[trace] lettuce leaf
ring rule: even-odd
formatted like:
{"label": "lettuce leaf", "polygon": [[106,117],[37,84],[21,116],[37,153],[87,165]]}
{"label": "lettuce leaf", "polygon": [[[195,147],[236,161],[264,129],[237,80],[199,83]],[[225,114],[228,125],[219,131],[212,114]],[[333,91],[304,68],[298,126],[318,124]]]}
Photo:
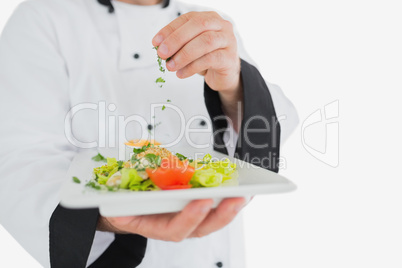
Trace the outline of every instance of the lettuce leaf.
{"label": "lettuce leaf", "polygon": [[114,167],[118,165],[116,158],[107,158],[107,165],[111,167],[113,166]]}
{"label": "lettuce leaf", "polygon": [[223,175],[219,173],[212,169],[203,169],[201,170],[197,170],[194,174],[192,178],[190,183],[195,187],[215,187],[221,185],[221,184],[223,180]]}
{"label": "lettuce leaf", "polygon": [[95,180],[100,184],[106,184],[107,180],[115,173],[119,170],[119,166],[118,161],[114,158],[107,158],[107,164],[100,167],[95,168],[93,172],[95,176]]}
{"label": "lettuce leaf", "polygon": [[136,169],[124,168],[121,171],[122,174],[120,188],[123,189],[129,189],[133,191],[147,191],[158,190],[159,188],[149,179],[144,180],[138,173]]}
{"label": "lettuce leaf", "polygon": [[141,183],[143,180],[138,174],[136,169],[128,168],[123,168],[121,171],[121,175],[122,173],[120,188],[125,189],[129,189],[132,185],[136,185],[141,184]]}
{"label": "lettuce leaf", "polygon": [[237,178],[236,164],[231,162],[229,159],[226,159],[222,161],[211,162],[207,165],[206,169],[212,169],[219,173],[223,175],[223,182],[230,179],[235,178]]}
{"label": "lettuce leaf", "polygon": [[210,155],[206,155],[202,162],[198,162],[197,164],[203,163],[201,164],[205,164],[195,172],[192,178],[190,183],[195,187],[214,187],[219,186],[225,181],[233,179],[237,179],[238,175],[236,168],[236,164],[227,159],[220,161],[216,161],[212,162]]}
{"label": "lettuce leaf", "polygon": [[136,184],[130,185],[130,190],[135,191],[148,191],[159,190],[159,189],[150,179],[146,179],[141,182],[141,184]]}

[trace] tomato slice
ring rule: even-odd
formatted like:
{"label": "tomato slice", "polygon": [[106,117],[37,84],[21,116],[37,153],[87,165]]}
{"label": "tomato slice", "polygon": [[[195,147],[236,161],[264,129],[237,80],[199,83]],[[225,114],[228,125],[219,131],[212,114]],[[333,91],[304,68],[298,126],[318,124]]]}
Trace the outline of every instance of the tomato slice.
{"label": "tomato slice", "polygon": [[192,187],[192,185],[190,184],[186,184],[188,185],[177,185],[167,186],[162,190],[173,190],[184,189],[188,189]]}
{"label": "tomato slice", "polygon": [[194,167],[188,165],[188,162],[179,160],[177,156],[170,156],[172,157],[162,159],[160,167],[153,169],[145,169],[148,175],[155,185],[163,190],[182,189],[186,189],[192,187],[189,183],[195,171]]}

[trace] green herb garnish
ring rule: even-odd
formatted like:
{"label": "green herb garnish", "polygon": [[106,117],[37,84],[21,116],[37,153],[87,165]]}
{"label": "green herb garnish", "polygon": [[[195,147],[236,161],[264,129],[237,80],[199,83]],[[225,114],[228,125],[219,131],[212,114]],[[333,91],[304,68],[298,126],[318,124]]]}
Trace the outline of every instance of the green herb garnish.
{"label": "green herb garnish", "polygon": [[74,182],[78,184],[82,183],[81,182],[78,178],[74,176],[73,178],[72,176],[73,182]]}
{"label": "green herb garnish", "polygon": [[93,161],[102,162],[100,161],[104,162],[107,162],[107,160],[104,156],[99,153],[95,156],[93,157],[92,158]]}
{"label": "green herb garnish", "polygon": [[118,171],[119,171],[123,168],[124,164],[124,161],[117,161],[118,167]]}
{"label": "green herb garnish", "polygon": [[161,157],[159,155],[151,154],[147,154],[146,156],[145,154],[145,159],[151,164],[157,166],[157,167],[160,166],[161,162]]}
{"label": "green herb garnish", "polygon": [[[157,60],[159,68],[159,71],[163,73],[165,73],[166,70],[165,69],[162,64],[163,61],[162,58],[161,59],[157,53]],[[160,77],[156,79],[156,84],[160,85],[158,86],[161,87],[162,87],[165,82],[165,80],[161,77]],[[158,45],[157,47],[153,47],[153,49],[158,50]],[[170,59],[169,57],[166,61],[170,60]]]}
{"label": "green herb garnish", "polygon": [[147,145],[145,145],[140,148],[134,148],[133,151],[134,154],[139,154],[146,151],[146,150],[152,146],[152,144],[150,143]]}
{"label": "green herb garnish", "polygon": [[166,106],[164,104],[162,107],[162,111],[166,109]]}
{"label": "green herb garnish", "polygon": [[180,160],[182,161],[187,159],[187,157],[179,153],[176,153],[176,155],[179,159]]}
{"label": "green herb garnish", "polygon": [[86,186],[87,187],[92,188],[96,190],[100,190],[101,188],[101,186],[96,183],[97,182],[91,181],[87,183]]}
{"label": "green herb garnish", "polygon": [[187,159],[189,162],[190,163],[192,163],[194,160],[187,157],[179,153],[176,153],[176,155],[179,159],[179,160],[183,161]]}

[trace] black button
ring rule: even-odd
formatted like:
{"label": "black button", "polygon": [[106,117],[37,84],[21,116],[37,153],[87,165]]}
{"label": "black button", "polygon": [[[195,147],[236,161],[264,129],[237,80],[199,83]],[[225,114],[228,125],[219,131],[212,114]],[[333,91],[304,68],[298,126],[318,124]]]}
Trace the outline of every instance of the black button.
{"label": "black button", "polygon": [[216,265],[218,267],[223,267],[223,263],[221,262],[217,262]]}
{"label": "black button", "polygon": [[201,119],[200,124],[201,126],[205,126],[206,125],[206,121],[202,120]]}
{"label": "black button", "polygon": [[178,11],[177,16],[181,16],[181,12],[179,12]]}
{"label": "black button", "polygon": [[154,127],[150,124],[147,126],[148,130],[152,130],[153,128]]}
{"label": "black button", "polygon": [[141,56],[137,53],[135,53],[133,57],[136,59],[137,59]]}

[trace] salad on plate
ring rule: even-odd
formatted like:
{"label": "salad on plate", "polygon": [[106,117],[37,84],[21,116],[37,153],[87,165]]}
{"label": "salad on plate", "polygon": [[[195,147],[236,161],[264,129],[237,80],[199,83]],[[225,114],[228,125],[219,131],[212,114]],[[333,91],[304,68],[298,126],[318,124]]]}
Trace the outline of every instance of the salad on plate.
{"label": "salad on plate", "polygon": [[140,147],[134,147],[132,157],[126,161],[118,161],[114,158],[108,158],[99,154],[91,158],[95,161],[107,162],[103,165],[93,169],[93,178],[85,185],[97,190],[118,191],[146,191],[169,190],[209,187],[216,187],[224,185],[238,185],[237,180],[238,174],[235,163],[226,158],[222,160],[213,159],[210,154],[206,154],[202,159],[191,159],[179,153],[175,154],[167,149],[159,146],[154,142],[150,142]]}

